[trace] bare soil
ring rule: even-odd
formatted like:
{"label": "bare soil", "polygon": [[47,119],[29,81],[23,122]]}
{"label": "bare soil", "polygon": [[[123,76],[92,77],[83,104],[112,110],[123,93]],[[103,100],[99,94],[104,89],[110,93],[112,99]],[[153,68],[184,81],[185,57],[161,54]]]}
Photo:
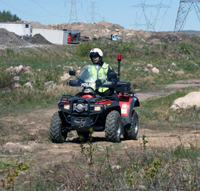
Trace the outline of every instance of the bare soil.
{"label": "bare soil", "polygon": [[[68,137],[65,143],[61,144],[55,144],[50,142],[48,138],[49,136],[50,123],[52,115],[58,110],[56,103],[55,102],[55,107],[34,110],[32,111],[20,111],[0,118],[0,130],[4,132],[2,137],[0,139],[0,160],[5,161],[16,160],[14,161],[24,160],[37,165],[33,165],[36,170],[49,164],[55,164],[64,161],[66,162],[72,160],[77,155],[81,155],[81,145],[76,132],[71,132]],[[144,126],[140,121],[140,126],[138,140],[134,141],[121,139],[121,143],[117,144],[106,141],[104,132],[95,132],[93,135],[93,145],[98,147],[99,150],[104,150],[105,152],[107,146],[112,146],[119,145],[124,150],[130,149],[133,150],[141,147],[143,141],[142,138],[144,134],[147,138],[148,142],[148,147],[156,148],[160,148],[160,147],[168,149],[175,148],[181,144],[187,147],[194,144],[196,147],[200,147],[200,123],[192,124],[192,126],[178,127],[174,129],[172,128],[163,128],[164,123],[155,128],[150,128],[146,125]],[[34,44],[49,44],[49,42],[45,39],[38,35],[26,40],[20,38],[12,33],[10,33],[4,29],[0,29],[0,48],[11,47],[25,46],[31,43]],[[155,98],[162,96],[166,96],[177,89],[191,87],[200,87],[200,79],[194,79],[196,80],[180,81],[162,88],[159,92],[154,92],[136,93],[141,103],[142,102],[148,99]],[[172,43],[177,41],[178,37],[170,35],[163,35],[162,38],[156,35],[149,37],[148,41],[157,40],[167,43]],[[1,174],[0,170],[0,179],[5,178],[5,174]],[[112,26],[114,31],[116,26]]]}
{"label": "bare soil", "polygon": [[[52,115],[58,110],[55,102],[55,107],[51,108],[39,109],[32,111],[24,111],[12,114],[8,116],[3,117],[1,121],[4,127],[4,130],[9,129],[9,133],[4,135],[1,139],[1,143],[0,147],[4,152],[8,152],[11,154],[16,154],[20,149],[24,151],[29,151],[34,152],[34,158],[41,158],[41,149],[43,159],[41,160],[42,164],[43,162],[51,160],[50,158],[56,155],[63,153],[67,154],[70,159],[75,153],[80,153],[80,143],[77,136],[76,132],[71,132],[68,137],[64,144],[55,144],[48,141],[50,122]],[[160,128],[156,128],[156,130],[151,130],[147,128],[143,128],[142,122],[141,122],[138,139],[137,141],[126,140],[122,140],[121,144],[126,147],[140,147],[142,142],[142,136],[145,135],[148,137],[148,145],[154,147],[159,147],[174,148],[181,144],[181,143],[187,146],[191,144],[198,146],[200,146],[200,131],[199,124],[194,125],[191,129],[189,128],[182,128],[170,129],[162,128],[162,124],[160,124]],[[95,145],[98,145],[103,147],[114,144],[106,141],[104,132],[95,132],[93,135],[93,141]],[[154,92],[148,93],[138,93],[137,95],[140,101],[141,102],[148,99],[159,97],[165,95],[164,93]],[[173,84],[173,88],[176,87],[176,88],[180,87],[180,83],[186,84],[186,82],[178,82]],[[198,84],[194,82],[193,84],[194,80],[190,80],[191,83],[187,82],[187,86],[195,86]]]}
{"label": "bare soil", "polygon": [[[1,131],[5,132],[1,138],[0,145],[0,161],[12,161],[17,162],[22,161],[31,166],[30,172],[35,172],[36,174],[45,173],[45,169],[49,166],[55,166],[55,168],[63,163],[71,163],[73,160],[82,158],[81,149],[81,144],[75,131],[68,134],[69,135],[65,143],[61,144],[55,144],[50,142],[48,138],[49,136],[50,123],[52,115],[58,110],[55,102],[55,107],[34,110],[32,111],[21,111],[13,113],[0,119],[0,126],[1,128],[3,123],[3,128]],[[129,151],[140,150],[143,145],[143,136],[145,135],[148,142],[147,145],[151,150],[158,148],[175,149],[182,144],[186,147],[192,147],[190,146],[200,147],[200,123],[192,124],[192,126],[178,127],[174,129],[170,127],[163,128],[164,124],[156,125],[156,128],[148,128],[148,124],[144,126],[141,121],[139,132],[138,140],[134,141],[121,139],[121,143],[117,144],[106,141],[104,132],[97,132],[93,133],[93,146],[96,148],[94,152],[106,153],[106,148],[113,148],[122,155]],[[151,92],[149,93],[138,93],[137,95],[141,103],[146,100],[166,95],[159,92]],[[0,179],[4,179],[7,175],[7,171],[0,171]],[[29,182],[26,174],[21,172],[20,177]],[[52,177],[51,170],[47,170],[50,175],[44,175]],[[172,87],[179,88],[179,82]],[[190,86],[193,86],[193,83],[186,83]],[[0,182],[0,188],[2,186]]]}

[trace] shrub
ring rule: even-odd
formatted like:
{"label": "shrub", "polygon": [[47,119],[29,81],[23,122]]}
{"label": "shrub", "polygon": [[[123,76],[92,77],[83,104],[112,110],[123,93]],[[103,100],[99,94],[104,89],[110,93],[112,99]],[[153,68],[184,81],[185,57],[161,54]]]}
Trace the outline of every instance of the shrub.
{"label": "shrub", "polygon": [[89,56],[88,55],[88,54],[93,47],[94,47],[92,43],[90,42],[86,42],[84,43],[79,45],[74,54],[74,56],[83,57]]}
{"label": "shrub", "polygon": [[11,87],[11,86],[13,82],[13,78],[14,76],[11,72],[5,71],[2,69],[0,69],[0,89],[5,88]]}

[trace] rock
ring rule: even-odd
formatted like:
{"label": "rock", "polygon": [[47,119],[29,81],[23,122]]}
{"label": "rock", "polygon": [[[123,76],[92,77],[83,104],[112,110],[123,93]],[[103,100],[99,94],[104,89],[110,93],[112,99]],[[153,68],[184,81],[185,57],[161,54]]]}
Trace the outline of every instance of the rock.
{"label": "rock", "polygon": [[145,67],[144,70],[146,72],[150,71],[148,69],[148,68]]}
{"label": "rock", "polygon": [[13,79],[14,82],[19,82],[19,76],[15,76]]}
{"label": "rock", "polygon": [[24,68],[21,64],[20,66],[17,66],[13,68],[11,65],[11,67],[6,69],[6,71],[18,74],[23,70],[24,70]]}
{"label": "rock", "polygon": [[182,70],[178,71],[174,71],[173,74],[176,75],[180,76],[184,75],[184,71]]}
{"label": "rock", "polygon": [[30,66],[26,66],[24,69],[25,73],[31,75],[33,75],[33,72]]}
{"label": "rock", "polygon": [[67,69],[73,70],[73,66],[64,66],[63,69],[65,70],[69,70]]}
{"label": "rock", "polygon": [[172,63],[171,66],[176,66],[176,64],[174,63]]}
{"label": "rock", "polygon": [[80,74],[81,70],[79,68],[77,71],[77,74]]}
{"label": "rock", "polygon": [[29,88],[33,88],[32,84],[30,83],[32,82],[28,82],[24,84],[24,87]]}
{"label": "rock", "polygon": [[17,143],[9,142],[7,143],[2,147],[4,151],[9,151],[11,153],[17,152],[21,150],[25,150],[32,151],[37,148],[38,145],[35,143],[33,143],[29,145],[22,145],[21,143]]}
{"label": "rock", "polygon": [[114,169],[121,169],[121,166],[117,165],[112,165],[111,168]]}
{"label": "rock", "polygon": [[6,69],[7,72],[13,72],[14,69],[11,65],[11,67]]}
{"label": "rock", "polygon": [[22,86],[17,82],[15,82],[12,84],[12,88],[20,88]]}
{"label": "rock", "polygon": [[62,77],[61,75],[61,80],[62,82],[68,80],[70,77],[71,76],[67,73],[65,73]]}
{"label": "rock", "polygon": [[25,68],[21,65],[19,66],[14,68],[16,73],[18,74]]}
{"label": "rock", "polygon": [[148,69],[149,68],[153,68],[153,65],[151,64],[147,64]]}
{"label": "rock", "polygon": [[47,81],[49,82],[45,82],[45,86],[47,87],[51,87],[54,86],[54,81]]}
{"label": "rock", "polygon": [[159,74],[159,69],[158,69],[155,67],[153,67],[152,70],[153,73],[158,74]]}
{"label": "rock", "polygon": [[200,92],[194,91],[196,92],[192,92],[183,97],[181,97],[175,100],[170,108],[170,109],[174,110],[187,109],[193,108],[197,110],[200,110]]}

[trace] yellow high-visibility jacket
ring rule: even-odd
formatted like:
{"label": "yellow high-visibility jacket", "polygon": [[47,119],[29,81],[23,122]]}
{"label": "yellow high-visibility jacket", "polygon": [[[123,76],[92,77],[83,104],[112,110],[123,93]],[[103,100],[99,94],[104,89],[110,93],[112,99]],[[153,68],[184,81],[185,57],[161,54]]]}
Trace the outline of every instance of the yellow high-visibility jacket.
{"label": "yellow high-visibility jacket", "polygon": [[[89,69],[90,75],[91,73],[92,78],[101,80],[103,83],[106,79],[107,81],[107,77],[109,66],[109,64],[105,63],[103,63],[103,64],[98,71],[96,70],[95,65],[90,65]],[[103,93],[109,89],[110,88],[101,87],[97,90],[101,93]],[[94,86],[93,88],[95,89]]]}

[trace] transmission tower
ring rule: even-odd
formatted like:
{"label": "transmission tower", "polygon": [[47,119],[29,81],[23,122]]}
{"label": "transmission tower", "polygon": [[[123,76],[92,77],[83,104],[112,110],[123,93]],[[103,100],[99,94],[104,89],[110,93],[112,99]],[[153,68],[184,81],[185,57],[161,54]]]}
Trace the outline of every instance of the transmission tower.
{"label": "transmission tower", "polygon": [[89,13],[91,16],[91,22],[95,22],[95,15],[99,14],[97,12],[96,14],[96,9],[97,9],[95,4],[97,4],[93,1],[91,1],[90,12]]}
{"label": "transmission tower", "polygon": [[176,20],[175,25],[174,31],[177,32],[181,30],[184,26],[186,22],[187,17],[193,6],[195,10],[199,21],[200,21],[200,10],[199,3],[200,5],[200,0],[180,0],[179,7]]}
{"label": "transmission tower", "polygon": [[[143,2],[144,3],[140,3],[142,4],[131,6],[134,7],[141,7],[143,12],[144,17],[145,17],[147,29],[149,31],[155,31],[155,26],[158,19],[158,18],[161,8],[168,8],[168,6],[164,5],[160,2],[159,4],[155,5],[148,5]],[[154,15],[154,19],[152,13],[151,14],[150,18],[148,15],[147,17],[146,10],[148,8],[156,8],[157,10],[157,12],[155,16]]]}
{"label": "transmission tower", "polygon": [[70,0],[71,4],[70,14],[69,23],[76,22],[78,21],[76,7],[76,0]]}
{"label": "transmission tower", "polygon": [[146,26],[146,24],[139,24],[138,22],[139,18],[138,17],[138,13],[136,11],[136,19],[134,25],[136,29],[139,29],[139,26]]}

